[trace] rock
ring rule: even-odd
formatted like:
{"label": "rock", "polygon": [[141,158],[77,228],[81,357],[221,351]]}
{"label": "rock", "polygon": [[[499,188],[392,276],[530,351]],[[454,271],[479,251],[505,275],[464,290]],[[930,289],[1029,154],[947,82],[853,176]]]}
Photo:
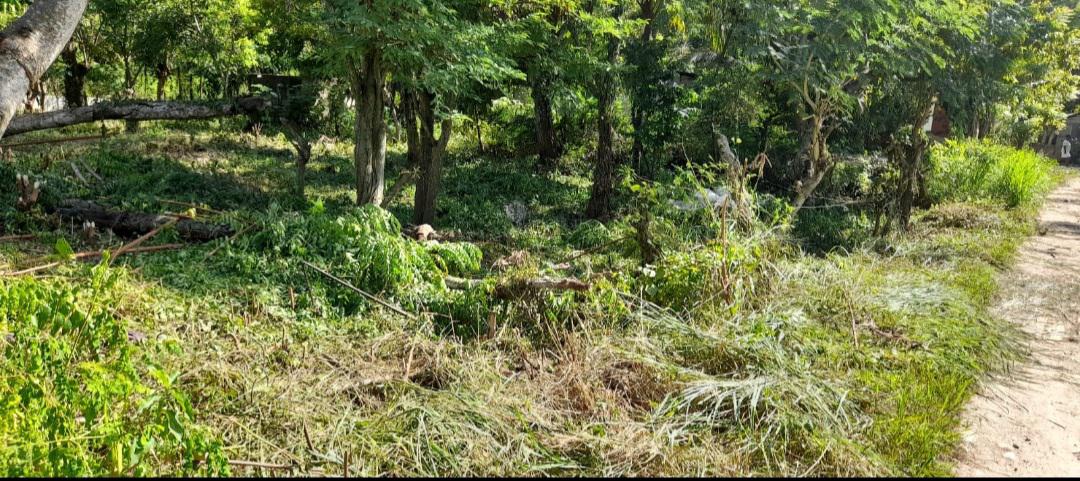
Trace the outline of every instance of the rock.
{"label": "rock", "polygon": [[520,202],[515,201],[504,205],[504,212],[514,226],[519,227],[523,227],[526,223],[528,219],[528,208]]}

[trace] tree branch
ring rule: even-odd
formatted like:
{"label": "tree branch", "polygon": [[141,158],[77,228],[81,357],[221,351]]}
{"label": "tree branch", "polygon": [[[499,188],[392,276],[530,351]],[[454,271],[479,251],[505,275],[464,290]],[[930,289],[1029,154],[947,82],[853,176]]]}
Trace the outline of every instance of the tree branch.
{"label": "tree branch", "polygon": [[18,116],[11,121],[6,133],[9,136],[35,131],[59,128],[74,125],[112,119],[135,120],[198,120],[259,113],[270,107],[270,100],[263,97],[243,97],[229,102],[209,103],[197,103],[166,101],[156,102],[145,101],[127,102],[110,102],[100,103],[85,107]]}

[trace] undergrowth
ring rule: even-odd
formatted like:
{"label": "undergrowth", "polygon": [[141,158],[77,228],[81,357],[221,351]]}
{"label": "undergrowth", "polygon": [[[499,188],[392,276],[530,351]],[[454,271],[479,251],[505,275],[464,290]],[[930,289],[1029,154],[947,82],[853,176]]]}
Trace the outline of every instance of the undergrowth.
{"label": "undergrowth", "polygon": [[[947,475],[961,407],[986,372],[1005,368],[1021,353],[1014,331],[988,314],[997,277],[1031,229],[1039,198],[1053,182],[1043,160],[994,167],[917,215],[910,233],[877,240],[863,236],[864,226],[842,224],[820,236],[842,238],[847,249],[817,256],[804,255],[793,242],[786,203],[763,195],[749,199],[755,218],[737,220],[715,211],[681,212],[666,200],[688,197],[717,182],[715,173],[681,171],[655,182],[634,180],[619,193],[628,207],[611,222],[583,221],[576,213],[589,183],[578,175],[531,175],[522,161],[496,165],[453,157],[447,171],[447,213],[438,227],[450,240],[422,244],[400,235],[409,201],[394,202],[388,211],[348,204],[348,175],[337,174],[348,148],[325,145],[314,160],[310,201],[290,197],[291,178],[280,157],[283,141],[153,129],[139,137],[72,150],[109,175],[104,182],[79,185],[56,160],[44,171],[54,191],[150,211],[174,210],[162,198],[202,205],[200,220],[229,223],[244,235],[174,252],[122,257],[110,271],[69,262],[55,271],[77,287],[110,272],[127,272],[129,281],[104,286],[100,304],[71,301],[88,315],[99,316],[127,355],[122,371],[136,385],[109,413],[120,413],[151,391],[170,393],[154,412],[182,412],[186,436],[155,441],[155,456],[144,455],[136,473],[183,473],[191,459],[206,459],[196,469],[220,469],[222,459],[261,461],[295,474],[340,473],[348,461],[352,475]],[[69,226],[39,227],[40,240],[0,247],[0,264],[20,265],[62,236],[78,250],[116,246],[116,239],[81,240]],[[972,150],[995,166],[998,147],[948,145],[936,151],[930,186],[943,194]],[[587,293],[521,289],[516,283],[537,278],[577,278],[591,285]],[[134,176],[121,172],[133,162],[172,180],[151,184],[153,195],[136,195]],[[75,474],[115,472],[109,448],[93,452]],[[10,230],[45,225],[43,213],[4,213]],[[120,333],[139,328],[168,348],[133,347]],[[4,287],[83,292],[51,281],[20,280]],[[110,424],[119,433],[153,431],[158,414],[146,414],[151,421]],[[510,201],[523,204],[529,216],[517,226],[502,209]],[[15,165],[22,170],[52,154],[33,150]],[[367,295],[312,270],[305,262],[330,272]],[[175,446],[193,442],[208,454],[201,458]],[[465,289],[447,284],[448,276],[478,281]],[[641,262],[651,248],[662,253],[654,263]],[[175,232],[166,232],[153,242],[175,242]]]}

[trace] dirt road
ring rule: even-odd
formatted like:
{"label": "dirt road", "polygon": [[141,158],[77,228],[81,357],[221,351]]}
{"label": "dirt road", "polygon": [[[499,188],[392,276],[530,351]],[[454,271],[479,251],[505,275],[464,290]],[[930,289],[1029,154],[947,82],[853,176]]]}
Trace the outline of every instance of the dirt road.
{"label": "dirt road", "polygon": [[989,382],[967,408],[965,414],[966,432],[956,471],[957,476],[1080,476],[1080,178],[1074,178],[1050,196],[1039,219],[1040,235],[1033,237],[1022,247],[1015,267],[1000,279],[1002,291],[994,313],[1014,323],[1031,336],[1032,357],[1006,377]]}

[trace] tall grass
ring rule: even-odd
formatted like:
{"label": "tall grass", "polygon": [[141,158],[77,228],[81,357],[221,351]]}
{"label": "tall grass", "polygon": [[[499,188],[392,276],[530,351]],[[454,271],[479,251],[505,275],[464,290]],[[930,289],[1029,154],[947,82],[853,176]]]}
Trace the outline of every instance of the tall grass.
{"label": "tall grass", "polygon": [[1010,207],[1016,207],[1030,203],[1040,195],[1048,192],[1054,182],[1056,163],[1029,149],[1017,149],[988,141],[968,140],[951,140],[934,148],[930,156],[931,167],[928,182],[928,188],[931,198],[937,202],[946,201],[989,200],[1001,202]]}

